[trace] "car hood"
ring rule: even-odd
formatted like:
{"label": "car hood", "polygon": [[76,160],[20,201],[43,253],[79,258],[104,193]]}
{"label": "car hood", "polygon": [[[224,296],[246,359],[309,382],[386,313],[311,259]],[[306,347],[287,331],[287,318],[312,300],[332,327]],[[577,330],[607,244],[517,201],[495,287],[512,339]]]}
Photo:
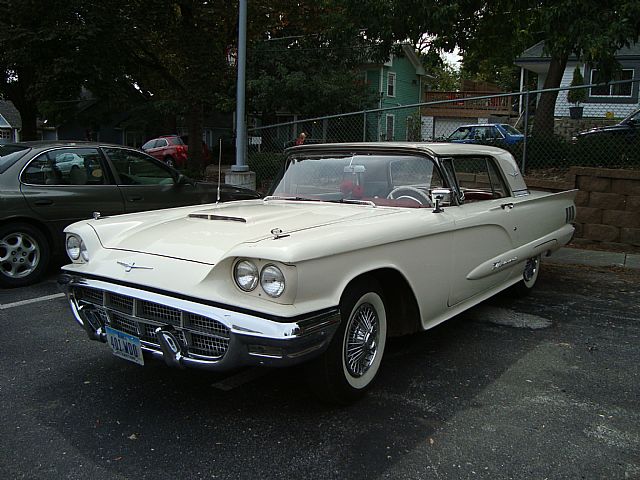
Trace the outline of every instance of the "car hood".
{"label": "car hood", "polygon": [[595,127],[585,131],[577,133],[577,136],[582,136],[601,133],[623,131],[629,130],[632,128],[628,125],[622,124],[617,124],[613,125],[600,127]]}
{"label": "car hood", "polygon": [[271,200],[267,202],[258,200],[234,202],[217,205],[204,205],[118,216],[96,220],[90,222],[104,248],[157,255],[214,265],[232,249],[243,244],[253,244],[282,235],[294,237],[297,232],[333,227],[342,223],[395,214],[399,209],[373,207],[364,205],[350,205],[319,202],[304,202]]}

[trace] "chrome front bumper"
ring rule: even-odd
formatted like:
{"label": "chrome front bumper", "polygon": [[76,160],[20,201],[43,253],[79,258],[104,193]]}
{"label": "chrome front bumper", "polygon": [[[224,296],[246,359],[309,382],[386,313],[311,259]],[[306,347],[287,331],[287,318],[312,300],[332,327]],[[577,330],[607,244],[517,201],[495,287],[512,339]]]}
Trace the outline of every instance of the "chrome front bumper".
{"label": "chrome front bumper", "polygon": [[57,281],[68,298],[75,320],[84,328],[91,339],[106,342],[106,325],[138,337],[144,353],[164,360],[170,366],[199,368],[214,371],[222,371],[249,365],[290,366],[310,359],[322,353],[328,346],[340,320],[338,307],[290,320],[264,318],[258,313],[233,311],[223,307],[204,304],[192,299],[180,298],[164,293],[158,293],[105,281],[63,273]]}

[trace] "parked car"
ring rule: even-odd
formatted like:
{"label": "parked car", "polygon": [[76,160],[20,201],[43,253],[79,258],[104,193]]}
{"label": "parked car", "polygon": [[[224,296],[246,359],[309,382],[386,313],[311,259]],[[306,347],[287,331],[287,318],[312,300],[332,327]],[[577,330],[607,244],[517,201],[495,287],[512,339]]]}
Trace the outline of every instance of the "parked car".
{"label": "parked car", "polygon": [[541,266],[541,258],[568,243],[574,233],[575,191],[556,193],[529,191],[512,156],[505,150],[490,146],[443,143],[382,143],[302,145],[288,149],[285,167],[266,198],[81,221],[67,227],[67,251],[72,263],[64,267],[60,282],[66,292],[74,317],[91,339],[107,343],[115,355],[142,365],[151,357],[162,358],[168,365],[218,371],[249,365],[287,366],[307,362],[311,384],[324,398],[341,403],[353,401],[369,388],[379,370],[388,337],[429,329],[511,286],[524,294],[535,286]]}
{"label": "parked car", "polygon": [[143,144],[141,149],[145,152],[157,159],[172,167],[185,168],[188,158],[188,146],[183,141],[181,137],[177,135],[168,135],[152,139]]}
{"label": "parked car", "polygon": [[[63,228],[78,220],[91,217],[92,212],[99,212],[103,216],[177,206],[216,202],[218,185],[195,182],[162,163],[139,151],[114,145],[85,142],[34,142],[0,146],[0,189],[2,193],[0,215],[0,287],[7,287],[28,285],[37,281],[45,271],[53,254],[65,256]],[[259,198],[258,193],[224,184],[221,188],[221,200]]]}
{"label": "parked car", "polygon": [[464,125],[459,127],[447,137],[446,141],[456,143],[491,143],[512,145],[523,141],[524,135],[508,124],[491,123],[493,124],[486,124]]}
{"label": "parked car", "polygon": [[[202,149],[202,157],[203,163],[204,165],[208,165],[210,164],[212,159],[210,150],[206,142],[202,141],[201,143]],[[188,150],[189,140],[189,136],[187,135],[182,135],[180,138],[187,147],[187,151]]]}
{"label": "parked car", "polygon": [[593,140],[599,140],[608,141],[611,139],[623,139],[633,141],[638,140],[638,133],[640,129],[640,109],[633,112],[617,124],[608,126],[596,127],[577,133],[572,139],[574,142],[588,139]]}

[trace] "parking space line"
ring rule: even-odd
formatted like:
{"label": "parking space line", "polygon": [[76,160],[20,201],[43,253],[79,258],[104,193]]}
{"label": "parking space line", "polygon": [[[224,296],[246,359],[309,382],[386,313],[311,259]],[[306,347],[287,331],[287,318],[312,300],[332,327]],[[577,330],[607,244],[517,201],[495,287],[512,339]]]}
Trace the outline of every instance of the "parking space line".
{"label": "parking space line", "polygon": [[65,296],[64,292],[50,295],[26,300],[24,300],[7,304],[0,304],[0,310],[4,310],[17,307],[31,304],[50,300],[63,297]]}

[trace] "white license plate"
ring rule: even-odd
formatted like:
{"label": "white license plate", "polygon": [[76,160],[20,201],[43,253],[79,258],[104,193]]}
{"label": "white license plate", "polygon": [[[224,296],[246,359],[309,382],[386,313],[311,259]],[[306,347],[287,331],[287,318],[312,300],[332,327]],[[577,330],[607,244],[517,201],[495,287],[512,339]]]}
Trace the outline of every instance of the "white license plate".
{"label": "white license plate", "polygon": [[140,365],[144,365],[144,361],[142,353],[140,340],[139,338],[124,332],[106,326],[107,342],[116,356],[131,361]]}

